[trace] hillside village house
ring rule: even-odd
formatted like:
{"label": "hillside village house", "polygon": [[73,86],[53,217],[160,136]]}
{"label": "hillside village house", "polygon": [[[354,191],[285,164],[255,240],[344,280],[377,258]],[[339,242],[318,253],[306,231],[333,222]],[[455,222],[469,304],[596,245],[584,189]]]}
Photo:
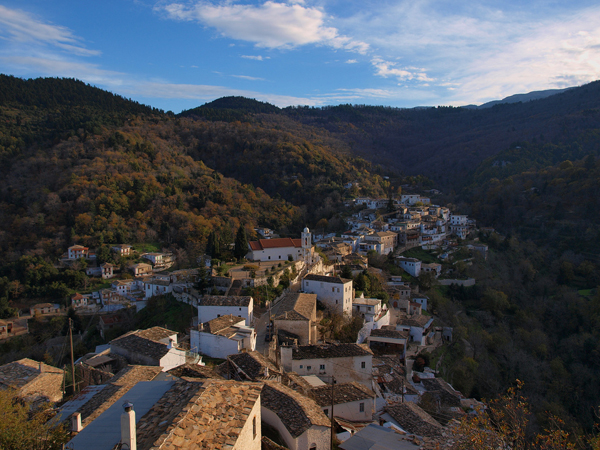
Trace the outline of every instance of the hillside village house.
{"label": "hillside village house", "polygon": [[375,243],[379,244],[376,249],[378,253],[382,255],[386,255],[393,251],[397,243],[397,233],[390,231],[381,231],[365,236],[365,243]]}
{"label": "hillside village house", "polygon": [[149,260],[152,264],[154,266],[159,266],[163,264],[163,260],[164,256],[162,253],[147,253],[142,255],[142,258]]}
{"label": "hillside village house", "polygon": [[317,344],[313,345],[279,347],[281,366],[288,372],[293,371],[302,376],[313,375],[320,376],[327,380],[332,376],[336,377],[337,382],[342,383],[356,381],[372,389],[372,362],[373,352],[364,344]]}
{"label": "hillside village house", "polygon": [[415,258],[410,258],[399,256],[395,258],[396,264],[404,270],[409,274],[414,277],[419,277],[421,270],[421,261]]}
{"label": "hillside village house", "polygon": [[142,263],[138,263],[130,266],[129,265],[129,270],[131,270],[134,276],[139,277],[137,276],[142,276],[150,274],[153,272],[153,268],[150,264]]}
{"label": "hillside village house", "polygon": [[253,311],[254,302],[252,296],[227,296],[205,295],[199,297],[197,302],[198,314],[198,323],[203,323],[222,316],[231,315],[244,318],[246,326],[251,326],[254,320]]}
{"label": "hillside village house", "polygon": [[133,249],[131,245],[127,244],[119,244],[111,247],[111,250],[116,253],[120,256],[125,257],[131,256],[133,253]]}
{"label": "hillside village house", "polygon": [[262,420],[267,424],[276,429],[285,442],[286,446],[291,450],[331,450],[330,438],[331,426],[330,420],[325,415],[315,401],[281,384],[267,381],[263,388],[261,398],[261,408]]}
{"label": "hillside village house", "polygon": [[238,353],[245,349],[247,351],[254,351],[256,348],[256,333],[254,329],[246,326],[244,318],[231,315],[225,315],[200,324],[197,329],[190,329],[190,344],[191,350],[213,358],[225,359],[230,355]]}
{"label": "hillside village house", "polygon": [[229,355],[226,362],[217,368],[226,379],[235,379],[241,381],[253,381],[272,380],[276,378],[280,381],[281,370],[270,360],[257,351],[251,351]]}
{"label": "hillside village house", "polygon": [[70,260],[74,260],[82,258],[88,258],[89,249],[90,248],[79,245],[75,245],[68,248],[68,259]]}
{"label": "hillside village house", "polygon": [[164,372],[186,363],[186,351],[176,348],[177,342],[177,333],[173,331],[160,327],[153,327],[149,329],[133,331],[125,334],[111,341],[110,346],[111,353],[115,353],[124,357],[132,364],[141,364],[151,366],[160,366]]}
{"label": "hillside village house", "polygon": [[60,304],[44,303],[40,303],[30,307],[30,312],[31,316],[41,315],[56,314],[60,312]]}
{"label": "hillside village house", "polygon": [[345,279],[340,277],[333,277],[309,274],[302,280],[302,288],[303,292],[317,294],[317,299],[323,303],[333,311],[339,314],[351,315],[352,309],[352,300],[354,296],[352,280]]}
{"label": "hillside village house", "polygon": [[313,259],[313,252],[311,238],[311,234],[308,228],[305,228],[301,235],[300,239],[283,238],[263,239],[249,242],[249,251],[246,258],[252,261],[286,261],[290,259],[294,261],[303,260],[307,261]]}
{"label": "hillside village house", "polygon": [[[170,379],[163,381],[156,380],[125,384],[121,386],[111,385],[97,393],[86,402],[86,398],[80,399],[85,404],[71,416],[75,423],[82,419],[92,405],[101,411],[88,417],[78,424],[79,431],[64,448],[110,450],[115,448],[145,450],[164,448],[181,450],[196,448],[201,449],[261,450],[261,394],[262,384],[211,379],[187,381]],[[110,396],[102,393],[114,394],[114,387],[119,387],[118,394]]]}
{"label": "hillside village house", "polygon": [[[313,294],[309,294],[289,292],[283,296],[281,300],[274,305],[271,311],[272,320],[273,320],[274,333],[284,332],[288,338],[296,339],[298,344],[303,345],[314,344],[317,340],[317,327],[316,304],[317,295]],[[282,341],[280,336],[280,342]]]}
{"label": "hillside village house", "polygon": [[355,312],[365,319],[366,322],[371,322],[375,320],[384,310],[382,307],[382,302],[380,299],[368,298],[355,298],[352,303],[353,312]]}
{"label": "hillside village house", "polygon": [[[338,417],[353,422],[372,422],[375,409],[375,399],[376,395],[372,390],[357,382],[351,382],[347,383],[336,383],[334,390],[334,417]],[[324,384],[324,385],[313,388],[312,393],[317,403],[321,408],[326,416],[331,417],[331,400],[332,390],[330,385]]]}
{"label": "hillside village house", "polygon": [[406,330],[410,332],[410,341],[415,342],[419,345],[427,345],[427,337],[432,330],[433,318],[429,316],[417,315],[418,316],[407,317],[409,316],[399,317],[398,319],[396,328],[399,330]]}
{"label": "hillside village house", "polygon": [[367,339],[369,347],[374,353],[381,354],[394,354],[399,355],[401,359],[404,359],[406,355],[407,342],[409,339],[410,333],[406,330],[396,330],[394,326],[387,326],[380,329],[373,329]]}
{"label": "hillside village house", "polygon": [[63,370],[49,365],[26,358],[0,366],[0,389],[11,388],[15,389],[19,397],[27,401],[35,403],[42,402],[57,402],[61,401],[63,397],[62,388],[64,374]]}
{"label": "hillside village house", "polygon": [[413,205],[420,201],[420,195],[418,194],[402,194],[400,200],[401,203],[408,205]]}

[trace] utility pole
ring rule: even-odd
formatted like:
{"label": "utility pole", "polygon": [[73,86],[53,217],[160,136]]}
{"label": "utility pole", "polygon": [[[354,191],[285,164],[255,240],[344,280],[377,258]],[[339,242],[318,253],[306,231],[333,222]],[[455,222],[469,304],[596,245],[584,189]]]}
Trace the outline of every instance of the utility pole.
{"label": "utility pole", "polygon": [[401,382],[401,389],[402,403],[406,402],[405,401],[404,384],[404,379],[402,379]]}
{"label": "utility pole", "polygon": [[335,405],[334,396],[334,388],[336,381],[334,376],[332,376],[331,391],[331,450],[333,450],[334,444],[335,429],[334,422],[334,403]]}
{"label": "utility pole", "polygon": [[70,318],[68,319],[69,331],[70,346],[71,364],[72,379],[73,389],[73,394],[75,394],[77,388],[76,385],[75,375],[74,360],[73,344],[72,335],[72,319]]}

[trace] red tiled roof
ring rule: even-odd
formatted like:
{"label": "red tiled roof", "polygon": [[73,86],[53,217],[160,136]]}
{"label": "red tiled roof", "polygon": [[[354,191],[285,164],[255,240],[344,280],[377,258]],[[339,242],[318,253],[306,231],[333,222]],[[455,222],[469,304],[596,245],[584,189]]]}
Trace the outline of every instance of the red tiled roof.
{"label": "red tiled roof", "polygon": [[292,247],[301,248],[302,244],[301,239],[281,238],[274,239],[261,239],[257,241],[251,241],[249,244],[252,251],[274,248],[281,248]]}

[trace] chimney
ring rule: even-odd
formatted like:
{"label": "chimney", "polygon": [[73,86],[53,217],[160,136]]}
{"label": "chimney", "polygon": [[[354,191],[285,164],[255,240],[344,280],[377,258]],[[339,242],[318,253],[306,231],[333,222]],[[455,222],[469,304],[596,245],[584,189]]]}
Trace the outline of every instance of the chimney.
{"label": "chimney", "polygon": [[168,349],[172,349],[173,347],[173,341],[174,343],[173,339],[169,339]]}
{"label": "chimney", "polygon": [[136,429],[135,412],[133,409],[133,403],[127,402],[122,405],[125,410],[121,416],[121,444],[126,444],[130,450],[137,450],[136,433]]}
{"label": "chimney", "polygon": [[81,413],[79,412],[75,412],[71,417],[71,430],[74,434],[79,432],[83,429],[81,419]]}
{"label": "chimney", "polygon": [[43,363],[44,362],[39,362],[39,372],[42,373],[44,372]]}

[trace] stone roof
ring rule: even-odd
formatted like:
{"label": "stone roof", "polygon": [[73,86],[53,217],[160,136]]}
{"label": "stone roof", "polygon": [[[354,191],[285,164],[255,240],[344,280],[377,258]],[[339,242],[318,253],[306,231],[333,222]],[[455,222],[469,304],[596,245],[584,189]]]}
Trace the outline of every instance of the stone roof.
{"label": "stone roof", "polygon": [[135,331],[135,334],[140,337],[158,342],[164,339],[166,339],[174,335],[177,335],[177,332],[159,326],[155,326],[148,329]]}
{"label": "stone roof", "polygon": [[366,344],[342,343],[338,344],[320,344],[299,346],[292,349],[292,360],[298,360],[306,359],[327,358],[350,357],[371,355],[373,354]]}
{"label": "stone roof", "polygon": [[411,333],[407,330],[399,330],[379,329],[375,329],[371,331],[370,336],[374,337],[378,337],[398,339],[407,339]]}
{"label": "stone roof", "polygon": [[381,305],[382,301],[380,299],[368,298],[356,298],[352,300],[353,304],[365,305],[374,306]]}
{"label": "stone roof", "polygon": [[352,280],[339,277],[335,276],[328,276],[309,274],[303,280],[324,282],[338,284],[344,284],[352,281]]}
{"label": "stone roof", "polygon": [[431,320],[431,317],[423,315],[417,315],[410,317],[403,316],[398,317],[397,324],[400,325],[422,328]]}
{"label": "stone roof", "polygon": [[431,379],[420,379],[427,392],[433,395],[440,400],[441,406],[448,407],[461,407],[461,402],[460,400],[462,396],[459,392],[455,390],[446,382],[440,378],[435,378]]}
{"label": "stone roof", "polygon": [[115,339],[110,342],[111,347],[117,347],[133,353],[143,355],[158,361],[170,351],[167,344],[143,337],[137,334],[137,332],[131,332]]}
{"label": "stone roof", "polygon": [[161,373],[161,368],[156,366],[140,366],[132,365],[126,367],[120,371],[107,383],[106,387],[96,394],[86,403],[82,407],[79,411],[81,413],[82,423],[84,427],[90,423],[113,404],[122,397],[123,394],[140,381],[148,381],[154,379],[157,375]]}
{"label": "stone roof", "polygon": [[211,320],[202,324],[200,331],[203,332],[220,335],[228,337],[233,334],[237,331],[233,326],[246,321],[241,317],[235,316],[231,315],[225,315]]}
{"label": "stone roof", "polygon": [[181,380],[173,385],[137,423],[137,445],[139,450],[148,450],[158,448],[166,448],[174,450],[185,449],[230,449],[235,446],[237,439],[261,393],[262,384],[219,380],[212,380],[204,382],[196,382]]}
{"label": "stone roof", "polygon": [[26,358],[0,366],[0,388],[12,388],[18,390],[20,395],[29,400],[35,401],[39,400],[58,401],[62,398],[62,392],[63,370],[49,365]]}
{"label": "stone roof", "polygon": [[227,296],[209,295],[205,295],[199,299],[198,306],[232,306],[245,307],[249,306],[252,297],[248,296]]}
{"label": "stone roof", "polygon": [[406,402],[397,404],[393,406],[387,406],[385,410],[403,429],[409,433],[429,437],[438,437],[442,435],[443,426],[434,419],[422,409],[413,402]]}
{"label": "stone roof", "polygon": [[168,371],[167,373],[175,377],[182,378],[184,377],[189,378],[206,378],[223,379],[223,377],[210,367],[205,366],[201,366],[197,364],[188,364],[183,365],[179,366]]}
{"label": "stone roof", "polygon": [[320,426],[330,428],[330,422],[315,401],[279,383],[269,381],[265,383],[262,391],[261,400],[261,406],[270,410],[277,415],[293,438],[297,438],[313,426]]}
{"label": "stone roof", "polygon": [[275,320],[310,320],[316,310],[316,294],[308,294],[289,292],[273,307],[275,318]]}
{"label": "stone roof", "polygon": [[[336,384],[334,388],[334,396],[335,404],[340,404],[375,398],[375,393],[361,384],[356,382]],[[322,407],[331,406],[331,386],[326,385],[313,388],[312,392],[317,403]]]}
{"label": "stone roof", "polygon": [[233,364],[239,368],[252,380],[256,380],[265,376],[265,368],[267,368],[270,374],[280,373],[279,371],[273,362],[259,352],[253,351],[229,355],[228,358]]}

